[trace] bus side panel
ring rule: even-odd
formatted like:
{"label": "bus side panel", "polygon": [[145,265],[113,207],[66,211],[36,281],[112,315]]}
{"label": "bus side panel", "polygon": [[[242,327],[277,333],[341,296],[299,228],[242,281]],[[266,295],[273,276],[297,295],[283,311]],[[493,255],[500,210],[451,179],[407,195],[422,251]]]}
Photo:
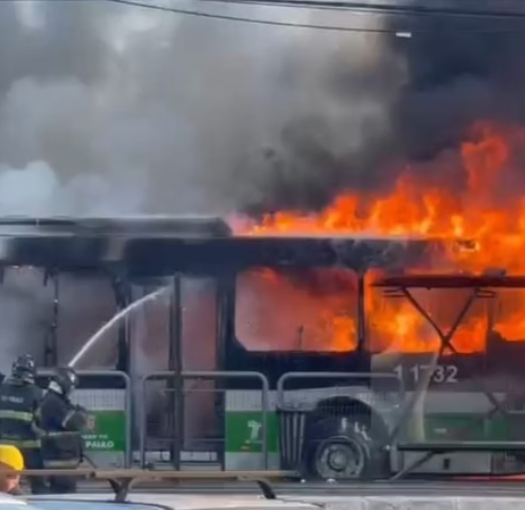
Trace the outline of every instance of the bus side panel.
{"label": "bus side panel", "polygon": [[125,389],[79,389],[73,394],[73,403],[82,405],[90,411],[87,429],[83,436],[86,456],[99,467],[124,467],[126,444],[126,420],[130,417],[126,417],[125,408]]}
{"label": "bus side panel", "polygon": [[[261,435],[262,429],[261,392],[254,390],[235,390],[226,392],[225,437],[225,470],[256,470],[264,468],[263,464]],[[269,412],[267,416],[267,436],[269,455],[269,469],[279,469],[278,438],[278,427],[276,410],[276,397],[275,392],[270,392],[269,401]]]}

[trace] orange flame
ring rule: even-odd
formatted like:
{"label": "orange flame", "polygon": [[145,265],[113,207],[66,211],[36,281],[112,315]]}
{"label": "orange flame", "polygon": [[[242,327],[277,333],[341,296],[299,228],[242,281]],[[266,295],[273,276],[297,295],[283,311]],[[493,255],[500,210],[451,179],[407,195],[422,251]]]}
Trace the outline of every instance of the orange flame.
{"label": "orange flame", "polygon": [[[407,168],[397,181],[392,191],[383,195],[361,194],[350,191],[341,194],[326,209],[315,215],[284,211],[267,215],[261,221],[238,233],[245,235],[322,235],[425,236],[447,240],[463,238],[475,240],[469,250],[449,250],[443,260],[435,261],[439,270],[467,270],[478,274],[489,268],[503,268],[510,274],[525,274],[525,200],[518,187],[523,181],[516,161],[525,146],[525,136],[520,128],[483,123],[473,127],[473,141],[464,142],[456,159],[450,157],[440,166],[439,162],[425,173],[422,169]],[[315,343],[320,350],[348,350],[355,347],[356,331],[355,314],[348,314],[348,290],[337,297],[316,296],[281,277],[279,288],[274,278],[273,285],[259,292],[260,296],[284,304],[279,309],[289,317],[305,314],[303,325],[317,321],[305,343],[313,347]],[[423,317],[405,300],[387,300],[368,287],[366,297],[366,306],[372,349],[388,348],[409,352],[429,352],[439,347],[439,340]],[[525,292],[504,292],[498,295],[499,311],[491,328],[507,341],[525,341]],[[453,343],[456,350],[463,353],[483,351],[487,337],[487,305],[478,303],[456,332]],[[428,308],[441,310],[441,325],[450,327],[461,304],[458,297],[461,291],[455,291],[455,297],[443,298],[443,291],[432,291],[432,299],[427,299]],[[347,282],[347,289],[354,292],[353,305],[355,310],[355,281]],[[450,165],[458,170],[451,179]],[[248,285],[260,285],[255,283],[253,274]],[[279,346],[285,350],[294,346]]]}

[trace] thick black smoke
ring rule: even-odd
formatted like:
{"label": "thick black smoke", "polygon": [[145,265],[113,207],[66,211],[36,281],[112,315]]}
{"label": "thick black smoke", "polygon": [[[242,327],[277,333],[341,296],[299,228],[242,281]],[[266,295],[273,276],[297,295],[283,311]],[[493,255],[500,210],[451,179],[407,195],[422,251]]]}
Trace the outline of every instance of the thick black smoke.
{"label": "thick black smoke", "polygon": [[[367,97],[388,97],[387,130],[367,132],[366,122],[361,125],[366,140],[357,151],[342,149],[334,140],[334,130],[345,132],[345,127],[321,112],[316,116],[296,116],[282,131],[283,148],[279,151],[268,151],[267,157],[275,173],[275,179],[266,181],[269,191],[267,200],[260,209],[289,207],[310,210],[324,206],[344,189],[379,189],[390,186],[407,166],[423,175],[430,171],[447,172],[446,178],[461,182],[463,170],[457,163],[459,146],[473,135],[472,126],[479,121],[521,123],[525,122],[525,67],[521,48],[525,47],[525,18],[497,17],[498,13],[525,15],[525,5],[512,0],[506,2],[457,0],[402,0],[388,4],[418,9],[427,8],[435,10],[430,14],[385,15],[384,26],[394,33],[382,38],[389,59],[382,60],[368,70],[351,73],[334,58],[328,60],[324,78],[330,85],[333,97],[338,97],[343,105],[353,105],[360,93]],[[394,32],[412,32],[411,38],[396,37]]]}
{"label": "thick black smoke", "polygon": [[[306,61],[300,61],[292,86],[298,95],[304,94],[304,98],[278,128],[275,134],[276,142],[265,149],[262,155],[265,167],[260,185],[265,193],[249,205],[248,210],[255,213],[286,209],[309,211],[324,207],[345,188],[362,189],[376,189],[386,187],[393,181],[386,170],[395,153],[395,139],[392,135],[390,112],[395,103],[404,75],[403,62],[390,49],[390,40],[395,37],[372,34],[358,35],[354,33],[331,35],[321,32],[312,35],[312,41],[322,41],[326,38],[337,41],[339,46],[324,52],[325,61],[317,74],[312,75],[312,70]],[[364,65],[352,65],[343,52],[355,50],[356,43],[365,45],[372,58]],[[302,86],[302,81],[310,78],[311,89]],[[345,24],[355,24],[350,17]]]}
{"label": "thick black smoke", "polygon": [[[397,39],[394,50],[407,64],[407,83],[401,90],[391,113],[399,151],[408,159],[433,159],[444,148],[457,147],[473,123],[482,120],[512,122],[523,122],[525,118],[525,97],[522,92],[525,85],[525,65],[520,53],[525,43],[525,17],[518,19],[525,14],[525,6],[516,2],[499,2],[489,1],[473,3],[457,0],[440,3],[422,0],[412,0],[405,4],[416,8],[440,6],[457,11],[457,15],[434,14],[392,18],[388,25],[395,30],[402,29],[408,25],[414,29],[414,36],[408,40]],[[497,17],[498,12],[517,15],[515,19]]]}

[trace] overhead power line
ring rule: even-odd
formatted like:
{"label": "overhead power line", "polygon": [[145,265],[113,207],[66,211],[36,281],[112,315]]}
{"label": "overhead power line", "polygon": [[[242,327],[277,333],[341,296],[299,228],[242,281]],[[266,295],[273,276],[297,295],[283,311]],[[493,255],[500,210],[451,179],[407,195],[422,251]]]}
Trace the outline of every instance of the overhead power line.
{"label": "overhead power line", "polygon": [[[143,2],[139,0],[105,0],[112,3],[141,8],[190,16],[254,24],[330,31],[378,34],[388,34],[402,36],[406,36],[410,33],[427,33],[436,31],[443,32],[445,28],[414,27],[409,24],[402,28],[392,29],[377,27],[361,27],[289,22],[207,12],[193,9],[187,9]],[[378,12],[377,8],[367,4],[334,0],[203,0],[199,2],[211,2],[235,5],[259,5],[275,7],[303,8],[329,10],[364,11],[384,15],[401,15],[406,17],[412,14],[418,17],[427,16],[431,13],[435,16],[442,14],[441,10],[424,8],[424,12],[411,10],[412,8],[403,9],[381,6]],[[462,17],[492,19],[500,19],[525,21],[525,14],[497,13],[484,13],[472,11],[458,11],[457,16]],[[525,23],[519,27],[495,27],[479,29],[460,29],[455,31],[462,33],[475,34],[493,34],[525,32]],[[451,12],[447,11],[443,13],[449,16],[455,15]]]}
{"label": "overhead power line", "polygon": [[[153,4],[149,4],[133,0],[105,0],[109,2],[148,9],[185,15],[223,20],[266,25],[288,27],[347,32],[374,33],[396,34],[396,31],[384,28],[360,27],[355,27],[337,26],[316,24],[288,22],[230,15],[205,12],[195,10],[170,7]],[[242,2],[234,2],[238,5]]]}
{"label": "overhead power line", "polygon": [[525,12],[504,10],[476,9],[463,9],[447,7],[435,7],[428,4],[398,5],[385,3],[349,0],[199,0],[206,2],[214,2],[230,4],[269,5],[277,7],[293,7],[319,9],[343,9],[353,12],[361,12],[384,15],[398,15],[410,17],[437,16],[441,17],[445,16],[459,18],[499,20],[525,21]]}

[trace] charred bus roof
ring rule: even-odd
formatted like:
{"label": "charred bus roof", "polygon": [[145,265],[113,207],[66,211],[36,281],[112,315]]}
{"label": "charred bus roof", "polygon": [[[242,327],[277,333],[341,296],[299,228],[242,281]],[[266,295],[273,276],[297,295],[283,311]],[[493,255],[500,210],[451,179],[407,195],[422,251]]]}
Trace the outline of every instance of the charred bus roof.
{"label": "charred bus roof", "polygon": [[222,218],[191,216],[147,216],[143,217],[103,218],[7,218],[0,219],[0,264],[37,266],[55,270],[77,272],[98,271],[117,266],[128,275],[140,277],[158,277],[180,272],[212,274],[227,272],[237,272],[250,267],[328,267],[343,266],[358,270],[374,266],[386,267],[411,265],[425,259],[430,252],[443,249],[444,244],[440,240],[417,237],[341,237],[297,236],[293,237],[273,236],[235,236],[226,222]]}
{"label": "charred bus roof", "polygon": [[230,236],[232,232],[229,226],[222,218],[205,216],[163,216],[150,215],[146,216],[104,217],[87,217],[83,218],[59,217],[38,218],[34,217],[4,217],[0,219],[0,237],[29,237],[36,236],[53,237],[64,236],[68,237],[91,236],[114,236],[135,238],[178,237],[219,237]]}

